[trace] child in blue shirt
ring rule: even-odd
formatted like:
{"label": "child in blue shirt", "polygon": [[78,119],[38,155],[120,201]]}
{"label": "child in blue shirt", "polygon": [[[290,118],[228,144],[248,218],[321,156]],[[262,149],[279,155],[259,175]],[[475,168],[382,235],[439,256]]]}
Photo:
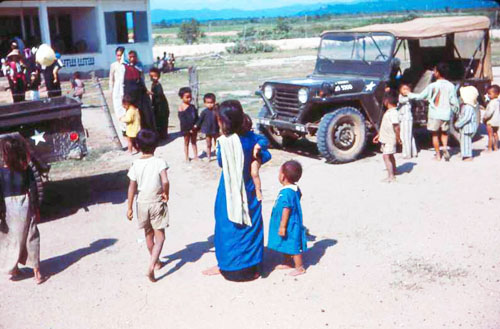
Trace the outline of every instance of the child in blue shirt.
{"label": "child in blue shirt", "polygon": [[277,267],[279,269],[292,269],[292,260],[294,270],[288,274],[294,277],[305,273],[306,271],[303,264],[302,255],[307,249],[307,243],[305,231],[302,218],[302,211],[300,201],[302,195],[300,190],[296,183],[301,178],[302,172],[302,167],[300,163],[294,160],[285,162],[281,167],[279,174],[279,180],[283,187],[281,189],[272,211],[269,229],[268,247],[285,255],[284,264]]}

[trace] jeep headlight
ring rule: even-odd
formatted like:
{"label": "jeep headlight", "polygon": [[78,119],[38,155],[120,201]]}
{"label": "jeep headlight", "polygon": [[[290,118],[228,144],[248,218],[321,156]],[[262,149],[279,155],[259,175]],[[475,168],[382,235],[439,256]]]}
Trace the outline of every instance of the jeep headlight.
{"label": "jeep headlight", "polygon": [[301,103],[304,104],[308,101],[309,94],[309,90],[307,88],[303,88],[299,90],[298,94],[298,98]]}
{"label": "jeep headlight", "polygon": [[274,94],[274,88],[270,85],[266,85],[264,88],[264,95],[268,100],[272,99],[272,98]]}

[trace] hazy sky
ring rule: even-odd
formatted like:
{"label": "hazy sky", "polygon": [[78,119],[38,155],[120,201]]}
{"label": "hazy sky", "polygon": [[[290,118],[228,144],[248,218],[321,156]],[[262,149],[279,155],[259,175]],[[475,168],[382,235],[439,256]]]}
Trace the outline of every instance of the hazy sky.
{"label": "hazy sky", "polygon": [[224,0],[185,0],[181,1],[159,0],[151,0],[151,9],[192,10],[207,8],[212,9],[232,9],[232,8],[249,10],[256,9],[261,9],[286,6],[290,5],[299,4],[334,3],[343,3],[356,2],[360,0],[249,0],[251,1],[243,0],[234,0],[230,1]]}

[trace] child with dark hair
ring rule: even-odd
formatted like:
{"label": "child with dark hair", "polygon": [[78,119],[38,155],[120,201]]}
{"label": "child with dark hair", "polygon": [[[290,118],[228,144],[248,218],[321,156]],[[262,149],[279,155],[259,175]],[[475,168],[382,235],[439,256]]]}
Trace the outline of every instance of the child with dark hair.
{"label": "child with dark hair", "polygon": [[204,100],[205,108],[202,112],[196,124],[196,129],[200,129],[202,133],[206,135],[206,142],[207,148],[206,152],[209,163],[211,161],[212,147],[212,142],[215,142],[219,135],[219,127],[216,116],[216,96],[212,93],[208,93],[204,95]]}
{"label": "child with dark hair", "polygon": [[435,160],[441,161],[440,140],[443,146],[443,156],[447,162],[451,158],[448,149],[448,134],[450,122],[453,113],[458,113],[459,105],[454,84],[446,79],[449,72],[448,64],[444,63],[439,63],[434,69],[433,75],[437,80],[430,84],[421,92],[417,94],[409,93],[408,97],[411,99],[426,100],[429,102],[427,129],[431,132],[433,145],[436,153]]}
{"label": "child with dark hair", "polygon": [[78,99],[82,100],[83,95],[85,92],[85,86],[82,80],[81,79],[81,75],[78,71],[73,74],[73,80],[72,78],[71,83],[73,90],[73,97],[80,98]]}
{"label": "child with dark hair", "polygon": [[137,147],[142,154],[141,158],[134,161],[128,173],[130,181],[128,192],[128,204],[127,219],[133,220],[133,201],[137,192],[137,217],[139,229],[144,229],[147,247],[150,255],[150,260],[147,273],[148,278],[153,282],[156,281],[154,271],[160,269],[162,265],[159,258],[165,238],[165,228],[169,226],[169,215],[167,203],[169,199],[169,182],[167,173],[168,165],[163,159],[153,156],[157,145],[157,135],[154,131],[143,129],[138,133],[136,140]]}
{"label": "child with dark hair", "polygon": [[180,123],[180,130],[184,137],[184,150],[186,163],[190,161],[189,154],[189,144],[191,143],[193,151],[194,160],[198,160],[197,139],[197,132],[195,126],[198,120],[198,111],[196,107],[192,104],[192,92],[191,88],[187,87],[180,88],[180,89],[178,94],[182,102],[178,109],[178,115]]}
{"label": "child with dark hair", "polygon": [[499,142],[498,132],[500,125],[500,101],[498,98],[500,94],[500,86],[496,85],[491,85],[488,89],[487,93],[490,100],[488,104],[483,118],[487,128],[488,136],[488,146],[487,151],[498,151],[498,140]]}
{"label": "child with dark hair", "polygon": [[35,180],[33,173],[29,166],[30,158],[27,145],[24,141],[18,138],[9,136],[2,138],[0,146],[3,165],[0,169],[0,175],[1,185],[0,189],[2,206],[0,213],[0,270],[7,272],[14,280],[20,274],[18,264],[28,265],[33,267],[35,281],[39,284],[46,280],[40,270],[40,237],[37,225],[40,219],[38,204],[39,203]]}
{"label": "child with dark hair", "polygon": [[34,71],[30,73],[30,79],[28,83],[28,88],[30,92],[31,96],[31,100],[40,100],[40,96],[39,89],[41,82],[40,76],[37,70]]}
{"label": "child with dark hair", "polygon": [[169,109],[169,105],[160,82],[161,72],[158,68],[152,68],[149,73],[152,82],[151,89],[152,102],[153,112],[154,112],[157,131],[161,138],[165,139],[168,137]]}
{"label": "child with dark hair", "polygon": [[133,105],[134,99],[128,94],[123,97],[122,105],[126,112],[124,116],[119,120],[126,124],[126,128],[125,135],[128,141],[128,152],[132,153],[137,135],[141,129],[141,116],[138,108]]}
{"label": "child with dark hair", "polygon": [[278,266],[279,269],[295,269],[288,274],[292,276],[297,276],[305,273],[306,271],[303,265],[302,255],[307,249],[306,231],[303,222],[303,216],[300,201],[302,194],[299,187],[296,184],[300,179],[302,175],[302,165],[297,161],[291,160],[284,163],[281,167],[279,173],[279,181],[283,187],[280,191],[272,211],[269,227],[268,249],[269,248],[284,254],[284,264]]}
{"label": "child with dark hair", "polygon": [[417,157],[417,149],[415,139],[413,136],[413,121],[412,106],[411,102],[408,97],[408,96],[411,91],[411,86],[407,83],[400,83],[399,89],[398,110],[401,128],[402,154],[404,159],[409,159],[413,157]]}
{"label": "child with dark hair", "polygon": [[398,95],[391,91],[385,94],[383,100],[383,104],[386,110],[383,116],[379,132],[373,139],[373,143],[381,143],[381,150],[383,154],[383,159],[387,170],[388,176],[384,181],[389,183],[395,181],[396,165],[394,154],[396,153],[396,145],[401,143],[400,132],[399,117],[397,109],[398,99]]}

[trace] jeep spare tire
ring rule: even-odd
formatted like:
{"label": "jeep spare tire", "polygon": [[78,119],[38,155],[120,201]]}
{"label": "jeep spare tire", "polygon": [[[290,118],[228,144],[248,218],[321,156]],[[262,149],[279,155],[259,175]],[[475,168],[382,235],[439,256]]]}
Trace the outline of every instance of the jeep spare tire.
{"label": "jeep spare tire", "polygon": [[320,122],[317,135],[317,141],[318,149],[321,154],[328,162],[335,163],[346,163],[356,160],[364,150],[366,145],[366,128],[365,119],[358,109],[351,107],[343,107],[324,115]]}
{"label": "jeep spare tire", "polygon": [[[257,130],[266,137],[269,141],[271,146],[275,148],[281,148],[286,147],[292,145],[296,140],[288,136],[282,136],[281,132],[277,128],[260,124],[257,124]],[[259,113],[259,118],[264,118],[271,119],[271,113],[267,106],[263,106]]]}

